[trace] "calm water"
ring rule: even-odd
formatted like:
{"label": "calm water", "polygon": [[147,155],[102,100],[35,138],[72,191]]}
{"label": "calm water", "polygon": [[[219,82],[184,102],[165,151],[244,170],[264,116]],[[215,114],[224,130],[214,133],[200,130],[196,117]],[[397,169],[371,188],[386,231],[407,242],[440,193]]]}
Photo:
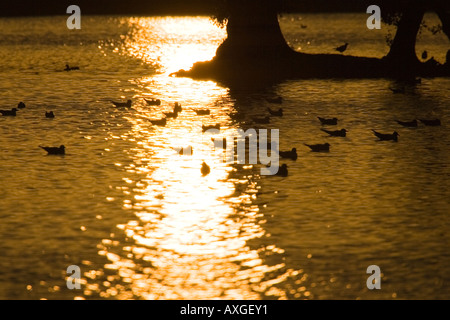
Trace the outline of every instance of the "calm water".
{"label": "calm water", "polygon": [[[391,94],[389,80],[314,80],[288,81],[262,91],[244,92],[231,89],[214,82],[168,77],[171,72],[191,66],[193,62],[211,59],[226,33],[212,24],[207,17],[83,17],[81,31],[66,30],[66,17],[0,19],[0,94],[2,110],[24,101],[27,106],[14,117],[0,117],[0,299],[359,299],[449,299],[450,155],[450,78],[425,79],[402,95]],[[287,15],[279,18],[286,38],[293,48],[306,52],[333,53],[333,48],[348,40],[348,54],[379,57],[387,53],[385,37],[392,29],[370,31],[365,28],[366,14],[337,15]],[[260,165],[224,164],[222,151],[213,148],[210,134],[201,134],[200,125],[219,123],[222,127],[221,138],[241,127],[280,129],[280,149],[297,148],[300,157],[295,161],[287,160],[289,177],[259,176]],[[418,54],[425,49],[441,63],[450,44],[442,34],[434,36],[424,30],[418,39]],[[248,123],[253,115],[264,115],[268,105],[264,97],[282,95],[285,116],[263,126]],[[336,116],[349,132],[347,138],[328,138],[321,130],[316,116]],[[393,119],[438,118],[444,123],[441,127],[401,128]],[[366,268],[375,263],[383,272],[381,290],[366,289]],[[66,289],[66,267],[77,264],[82,270],[81,290]],[[164,127],[152,126],[147,120],[159,118],[179,101],[184,111]],[[399,143],[377,142],[370,129],[386,132],[399,131]],[[48,156],[37,146],[65,144],[66,156]],[[311,153],[302,143],[331,143],[330,153]],[[133,109],[116,109],[109,101],[133,99]],[[179,156],[171,148],[193,145],[193,156]],[[204,159],[211,167],[211,173],[203,178],[199,168]],[[196,116],[192,108],[211,108],[211,116]],[[144,98],[161,98],[161,107],[147,106]],[[243,122],[233,121],[228,114],[238,112],[245,115]],[[80,67],[80,71],[61,72],[66,63]],[[56,119],[45,119],[44,111],[53,109]]]}

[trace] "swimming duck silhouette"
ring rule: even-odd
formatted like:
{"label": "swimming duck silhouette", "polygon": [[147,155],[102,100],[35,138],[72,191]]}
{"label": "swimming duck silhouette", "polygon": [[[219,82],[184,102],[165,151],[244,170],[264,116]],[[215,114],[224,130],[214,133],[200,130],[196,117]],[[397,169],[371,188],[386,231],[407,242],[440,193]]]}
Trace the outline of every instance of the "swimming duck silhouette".
{"label": "swimming duck silhouette", "polygon": [[67,65],[66,63],[66,68],[63,70],[66,71],[79,70],[79,67],[69,67],[68,63]]}
{"label": "swimming duck silhouette", "polygon": [[201,172],[203,176],[208,175],[210,172],[210,167],[203,161],[201,168]]}
{"label": "swimming duck silhouette", "polygon": [[269,107],[267,108],[269,113],[273,116],[279,116],[279,117],[283,116],[283,110],[284,109],[280,108],[277,110],[273,110]]}
{"label": "swimming duck silhouette", "polygon": [[161,105],[161,101],[158,99],[145,99],[144,97],[144,99],[148,105],[154,105],[158,106]]}
{"label": "swimming duck silhouette", "polygon": [[110,101],[117,107],[130,107],[132,106],[132,102],[131,100],[127,100],[127,102],[120,102]]}
{"label": "swimming duck silhouette", "polygon": [[342,53],[347,49],[348,45],[348,43],[345,43],[345,44],[335,48],[335,50]]}
{"label": "swimming duck silhouette", "polygon": [[191,155],[193,154],[193,150],[192,146],[187,146],[189,147],[181,147],[173,148],[178,154],[183,155]]}
{"label": "swimming duck silhouette", "polygon": [[22,109],[26,107],[25,103],[23,102],[19,102],[17,107],[18,109]]}
{"label": "swimming duck silhouette", "polygon": [[288,171],[287,166],[286,164],[282,164],[278,169],[277,173],[274,175],[285,177],[289,176],[288,175]]}
{"label": "swimming duck silhouette", "polygon": [[389,88],[394,94],[405,93],[406,91],[405,87],[400,87],[394,88],[391,87]]}
{"label": "swimming duck silhouette", "polygon": [[313,152],[325,152],[329,151],[330,147],[330,144],[328,143],[320,144],[310,145],[305,143],[304,145],[309,147]]}
{"label": "swimming duck silhouette", "polygon": [[54,118],[55,116],[53,112],[54,111],[47,112],[46,110],[45,115],[45,117],[48,118]]}
{"label": "swimming duck silhouette", "polygon": [[426,50],[425,49],[422,53],[422,59],[426,60],[428,58],[428,54]]}
{"label": "swimming duck silhouette", "polygon": [[178,115],[178,111],[174,111],[172,112],[163,112],[167,119],[168,118],[177,118]]}
{"label": "swimming duck silhouette", "polygon": [[282,97],[278,97],[274,98],[266,98],[266,101],[270,103],[279,104],[281,104],[283,100]]}
{"label": "swimming duck silhouette", "polygon": [[181,104],[180,104],[177,102],[175,102],[174,109],[174,111],[181,112],[182,110],[182,108]]}
{"label": "swimming duck silhouette", "polygon": [[205,131],[212,129],[215,129],[220,130],[220,124],[218,123],[214,125],[202,125],[202,130]]}
{"label": "swimming duck silhouette", "polygon": [[290,151],[279,151],[279,156],[282,158],[288,158],[294,160],[296,160],[298,156],[296,150],[296,148],[292,148],[292,150]]}
{"label": "swimming duck silhouette", "polygon": [[322,125],[337,125],[338,119],[334,117],[335,118],[326,119],[328,118],[317,117],[320,121]]}
{"label": "swimming duck silhouette", "polygon": [[161,118],[163,119],[148,120],[154,125],[161,126],[165,126],[167,122],[167,119],[165,118]]}
{"label": "swimming duck silhouette", "polygon": [[411,121],[405,121],[395,120],[397,123],[405,127],[417,127],[418,125],[418,123],[416,119],[415,119]]}
{"label": "swimming duck silhouette", "polygon": [[392,141],[397,142],[399,134],[395,131],[391,134],[386,134],[380,133],[372,129],[373,133],[380,139],[378,140],[385,141]]}
{"label": "swimming duck silhouette", "polygon": [[211,140],[213,141],[214,145],[214,147],[220,148],[224,148],[225,149],[227,145],[227,139],[225,138],[216,138],[212,137]]}
{"label": "swimming duck silhouette", "polygon": [[332,131],[321,128],[322,131],[330,135],[330,136],[337,137],[346,137],[346,133],[349,132],[345,129],[338,130]]}
{"label": "swimming duck silhouette", "polygon": [[263,118],[259,118],[257,117],[252,119],[254,123],[261,124],[266,124],[270,123],[270,118],[271,117],[267,116]]}
{"label": "swimming duck silhouette", "polygon": [[210,110],[208,109],[194,109],[194,111],[195,111],[197,115],[208,115],[210,114]]}
{"label": "swimming duck silhouette", "polygon": [[231,113],[233,114],[229,114],[229,117],[233,120],[244,120],[245,118],[245,114],[241,113]]}
{"label": "swimming duck silhouette", "polygon": [[16,116],[17,111],[19,111],[15,108],[10,109],[12,110],[0,110],[0,112],[2,115],[3,116]]}
{"label": "swimming duck silhouette", "polygon": [[50,147],[38,146],[41,148],[45,150],[50,155],[64,155],[65,153],[65,147],[66,146],[62,145],[59,147]]}
{"label": "swimming duck silhouette", "polygon": [[433,119],[429,120],[425,119],[419,119],[424,125],[429,126],[439,126],[441,125],[441,121],[438,119]]}

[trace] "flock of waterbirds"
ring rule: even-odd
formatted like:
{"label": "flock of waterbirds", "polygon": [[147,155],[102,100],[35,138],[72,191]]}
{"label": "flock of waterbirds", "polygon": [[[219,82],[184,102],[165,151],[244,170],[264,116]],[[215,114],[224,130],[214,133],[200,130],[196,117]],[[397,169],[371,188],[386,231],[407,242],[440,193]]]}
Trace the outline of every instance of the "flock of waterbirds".
{"label": "flock of waterbirds", "polygon": [[[319,117],[318,118],[322,126],[320,130],[326,133],[331,137],[346,137],[348,130],[344,128],[337,130],[331,130],[329,126],[337,126],[338,120],[336,117],[330,118]],[[168,119],[175,119],[183,109],[179,103],[175,102],[172,112],[163,112],[164,117],[159,119],[147,119],[152,125],[159,126],[166,126]],[[409,121],[394,120],[401,126],[411,128],[419,126],[419,122],[426,126],[441,126],[441,119],[414,119]],[[270,123],[271,117],[283,117],[283,108],[273,109],[267,106],[268,116],[250,118],[254,124],[266,124]],[[277,152],[280,158],[290,159],[295,161],[298,157],[296,148],[286,151],[278,150],[278,145],[274,142],[268,142],[268,149]],[[372,129],[373,134],[381,141],[389,141],[398,142],[399,134],[395,131],[392,133],[382,133]],[[329,152],[331,146],[329,142],[320,144],[311,144],[303,143],[313,152]],[[57,147],[38,146],[46,151],[48,155],[65,155],[65,146],[61,145]],[[1,116],[16,116],[18,111],[27,107],[24,102],[19,102],[16,108],[9,110],[0,110]],[[110,101],[117,108],[132,108],[132,99],[125,102]],[[215,147],[225,148],[226,144],[226,138],[219,138],[211,138]],[[173,148],[181,155],[192,155],[192,146],[180,148]],[[282,164],[276,174],[280,176],[288,176],[287,164]],[[147,104],[151,106],[161,106],[161,99],[144,99]],[[212,129],[220,130],[220,122],[212,125],[202,125],[203,132]],[[281,96],[274,98],[266,98],[266,101],[272,104],[282,104],[283,100]],[[210,109],[190,109],[198,115],[210,115]],[[210,173],[210,167],[203,161],[201,169],[201,174],[206,175]],[[230,118],[234,120],[242,120],[243,114],[230,114]],[[45,118],[54,118],[55,114],[51,111],[45,111]],[[75,68],[71,69],[67,64],[66,69],[71,70],[76,70]],[[396,90],[392,92],[398,93]],[[323,128],[328,127],[328,129]]]}
{"label": "flock of waterbirds", "polygon": [[[331,137],[346,137],[348,130],[344,128],[337,130],[331,130],[328,126],[334,126],[338,125],[338,120],[336,117],[330,118],[319,117],[317,118],[322,126],[320,130],[326,133]],[[271,117],[283,117],[283,108],[273,109],[267,106],[268,116],[251,117],[251,121],[255,124],[266,124],[270,123]],[[405,127],[418,127],[418,120],[426,126],[440,126],[442,122],[438,119],[414,119],[411,121],[406,121],[394,120],[399,124]],[[272,151],[278,152],[279,158],[289,159],[294,161],[298,158],[297,149],[293,148],[287,151],[278,150],[278,145],[274,142],[268,142],[267,146]],[[159,119],[148,119],[153,125],[162,126],[166,126],[168,118],[176,118],[178,114],[182,109],[177,101],[172,112],[163,112],[166,117]],[[392,133],[382,133],[372,129],[373,134],[381,141],[389,141],[398,142],[398,138],[399,134],[395,131]],[[320,144],[311,144],[303,143],[313,152],[329,152],[331,144],[327,142]],[[214,147],[224,148],[227,142],[227,138],[219,138],[211,137]],[[191,155],[193,151],[191,146],[180,148],[173,148],[181,155]],[[283,176],[288,176],[287,164],[281,164],[276,175]],[[274,98],[266,98],[266,101],[272,104],[282,104],[283,100],[281,96]],[[215,129],[220,130],[220,123],[210,125],[201,125],[204,132],[211,129]],[[198,115],[210,115],[210,109],[192,109]],[[131,107],[131,99],[124,103],[113,102],[116,107]],[[148,104],[157,106],[161,105],[161,101],[158,99],[145,100]],[[210,172],[209,166],[203,161],[201,172],[205,175]],[[230,118],[234,120],[242,120],[244,115],[234,114],[230,114]],[[323,128],[328,127],[328,129]]]}

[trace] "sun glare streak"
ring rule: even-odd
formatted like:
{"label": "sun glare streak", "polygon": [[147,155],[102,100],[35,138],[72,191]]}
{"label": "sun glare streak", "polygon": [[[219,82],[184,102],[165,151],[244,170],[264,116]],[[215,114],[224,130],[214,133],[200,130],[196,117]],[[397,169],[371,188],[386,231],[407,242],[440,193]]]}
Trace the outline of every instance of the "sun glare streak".
{"label": "sun glare streak", "polygon": [[[217,27],[210,21],[206,19],[183,17],[169,17],[165,18],[131,18],[129,21],[130,32],[125,39],[125,45],[123,53],[140,59],[148,63],[152,64],[156,61],[160,68],[160,73],[169,74],[178,70],[191,68],[192,64],[198,61],[204,61],[212,59],[215,54],[217,46],[223,41],[226,36],[225,30]],[[161,41],[161,37],[164,37],[164,41]]]}
{"label": "sun glare streak", "polygon": [[[297,273],[292,270],[284,270],[285,266],[283,262],[267,265],[261,257],[261,251],[277,254],[284,251],[273,245],[256,250],[249,247],[248,240],[268,237],[260,222],[262,218],[257,205],[253,204],[257,193],[258,183],[246,179],[240,171],[253,167],[237,168],[225,162],[223,152],[214,149],[210,134],[202,132],[202,124],[221,123],[220,135],[225,136],[236,129],[229,120],[228,114],[234,107],[228,96],[228,91],[212,81],[197,81],[187,78],[168,77],[171,72],[190,67],[195,61],[211,59],[224,36],[224,30],[218,28],[205,18],[133,18],[121,22],[129,25],[130,32],[124,39],[122,53],[150,64],[157,63],[160,74],[129,80],[138,88],[134,97],[134,113],[126,116],[132,127],[125,138],[136,143],[136,148],[127,152],[133,163],[124,168],[127,173],[139,172],[146,176],[133,187],[124,189],[124,193],[133,198],[125,200],[122,208],[133,211],[137,218],[118,225],[131,244],[124,246],[111,240],[105,239],[100,246],[100,254],[105,256],[110,262],[105,265],[106,273],[113,273],[107,282],[108,288],[89,288],[107,298],[130,299],[134,297],[148,299],[260,299],[262,295],[270,295],[282,299],[287,297],[284,292],[275,288],[275,284]],[[168,119],[165,127],[154,126],[147,120],[163,118],[165,112],[172,112],[175,102],[180,102],[183,109],[175,119]],[[161,106],[149,106],[142,99],[156,97],[162,100]],[[192,146],[193,155],[180,155],[173,149]],[[211,171],[206,177],[201,174],[200,168],[203,161],[209,164]],[[209,108],[212,115],[198,116],[193,108]],[[133,179],[124,176],[123,181],[130,186],[134,183]],[[267,277],[268,273],[277,274],[276,278]]]}

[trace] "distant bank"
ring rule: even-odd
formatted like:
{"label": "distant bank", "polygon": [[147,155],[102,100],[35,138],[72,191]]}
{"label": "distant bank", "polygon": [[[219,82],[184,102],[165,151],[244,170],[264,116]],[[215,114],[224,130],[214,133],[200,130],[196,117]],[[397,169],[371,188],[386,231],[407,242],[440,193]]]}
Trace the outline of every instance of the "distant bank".
{"label": "distant bank", "polygon": [[[0,2],[0,17],[25,16],[60,15],[65,15],[68,5],[78,5],[81,9],[82,14],[91,15],[213,15],[215,7],[216,0],[119,0],[49,0],[43,1],[27,0],[4,0]],[[320,0],[285,0],[284,11],[289,12],[340,12],[358,11],[365,12],[368,1],[364,0],[342,0],[338,1]]]}

